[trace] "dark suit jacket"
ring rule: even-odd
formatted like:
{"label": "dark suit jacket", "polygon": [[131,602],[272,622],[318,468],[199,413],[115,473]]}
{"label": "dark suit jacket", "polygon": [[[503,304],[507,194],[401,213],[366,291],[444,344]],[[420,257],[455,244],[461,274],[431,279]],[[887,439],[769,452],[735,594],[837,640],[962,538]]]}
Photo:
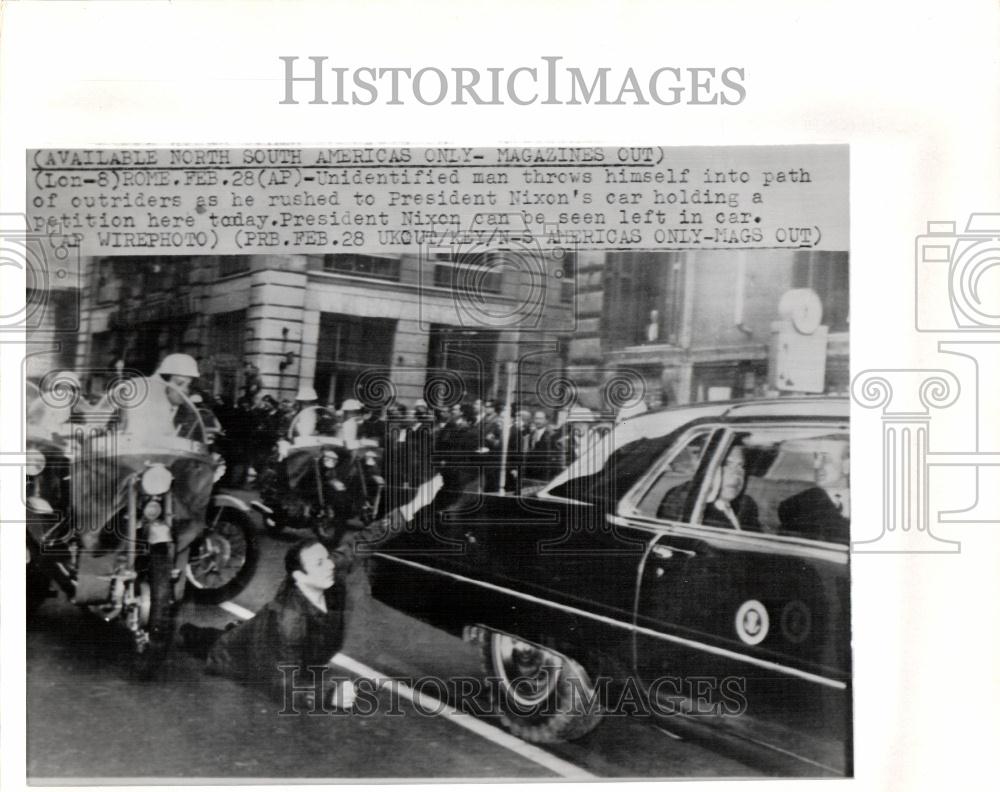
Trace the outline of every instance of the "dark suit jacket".
{"label": "dark suit jacket", "polygon": [[299,669],[295,679],[296,686],[305,686],[313,682],[308,667],[325,666],[343,644],[343,585],[338,582],[325,593],[327,612],[323,613],[302,594],[290,576],[283,582],[273,600],[251,619],[222,634],[212,647],[207,662],[208,672],[231,677],[241,682],[264,687],[271,695],[280,696],[293,681],[291,670],[282,671],[279,666],[294,666]]}
{"label": "dark suit jacket", "polygon": [[779,505],[778,511],[782,532],[789,533],[823,541],[846,543],[849,539],[850,521],[839,512],[831,499],[822,488],[814,486],[787,499]]}
{"label": "dark suit jacket", "polygon": [[[657,512],[658,518],[679,520],[683,518],[688,498],[691,493],[690,481],[670,490],[665,497]],[[757,531],[761,530],[757,505],[751,497],[745,494],[741,494],[731,502],[730,506],[737,517],[742,530]],[[721,510],[710,503],[705,505],[704,513],[701,521],[701,525],[734,529],[733,525]]]}
{"label": "dark suit jacket", "polygon": [[547,480],[555,476],[561,469],[561,446],[559,433],[552,427],[548,426],[543,429],[542,436],[535,440],[535,431],[528,432],[523,438],[525,455],[525,477],[541,480]]}
{"label": "dark suit jacket", "polygon": [[[751,497],[745,494],[740,494],[729,504],[738,519],[741,530],[756,531],[761,530],[757,505]],[[727,528],[734,528],[732,523],[725,514],[711,503],[707,503],[705,507],[701,524],[708,526]]]}

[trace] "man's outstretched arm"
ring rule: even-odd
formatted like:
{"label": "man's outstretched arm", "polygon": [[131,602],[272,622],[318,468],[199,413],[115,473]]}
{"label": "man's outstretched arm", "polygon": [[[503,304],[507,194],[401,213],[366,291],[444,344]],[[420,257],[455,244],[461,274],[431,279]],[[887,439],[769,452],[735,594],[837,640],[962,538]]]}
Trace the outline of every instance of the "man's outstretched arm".
{"label": "man's outstretched arm", "polygon": [[376,547],[402,532],[420,511],[432,503],[443,485],[443,478],[438,473],[419,487],[413,499],[382,518],[374,521],[363,529],[346,536],[332,553],[337,567],[350,568],[356,559],[368,557]]}

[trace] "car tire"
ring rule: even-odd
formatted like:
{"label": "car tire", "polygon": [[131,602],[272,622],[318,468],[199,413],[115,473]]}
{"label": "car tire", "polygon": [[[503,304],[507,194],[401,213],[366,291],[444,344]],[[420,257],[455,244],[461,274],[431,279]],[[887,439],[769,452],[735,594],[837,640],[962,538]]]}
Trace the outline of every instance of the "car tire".
{"label": "car tire", "polygon": [[569,657],[546,647],[501,632],[485,631],[478,638],[482,656],[483,669],[489,680],[489,687],[501,722],[514,735],[528,742],[540,744],[565,742],[583,737],[598,725],[602,717],[596,690],[587,672],[581,664]]}

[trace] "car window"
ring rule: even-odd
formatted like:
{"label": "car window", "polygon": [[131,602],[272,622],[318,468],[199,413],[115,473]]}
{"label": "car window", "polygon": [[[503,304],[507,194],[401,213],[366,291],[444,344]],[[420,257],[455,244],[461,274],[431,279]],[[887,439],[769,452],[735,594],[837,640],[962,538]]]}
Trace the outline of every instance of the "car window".
{"label": "car window", "polygon": [[548,486],[546,494],[591,503],[616,501],[640,480],[655,462],[671,445],[671,437],[641,437],[611,450],[613,437],[609,433],[591,444],[571,468],[571,475],[565,473]]}
{"label": "car window", "polygon": [[719,404],[704,404],[637,415],[611,425],[599,422],[588,433],[588,442],[578,457],[543,488],[542,494],[578,499],[590,502],[609,499],[616,500],[639,481],[662,454],[675,443],[680,432],[693,423],[717,417],[720,412]]}
{"label": "car window", "polygon": [[636,504],[635,511],[643,516],[672,520],[682,520],[689,513],[692,496],[697,494],[693,487],[695,476],[715,427],[703,427],[682,438],[674,449],[670,451],[653,475],[651,483]]}
{"label": "car window", "polygon": [[771,426],[733,432],[715,456],[706,474],[694,514],[695,524],[847,544],[849,540],[850,507],[849,460],[849,438],[846,427],[814,426],[783,427]]}

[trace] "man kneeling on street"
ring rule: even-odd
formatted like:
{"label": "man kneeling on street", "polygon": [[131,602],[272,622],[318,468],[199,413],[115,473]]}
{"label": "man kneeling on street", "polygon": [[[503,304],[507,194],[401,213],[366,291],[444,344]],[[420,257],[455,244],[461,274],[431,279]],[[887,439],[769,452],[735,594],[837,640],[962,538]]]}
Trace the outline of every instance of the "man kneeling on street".
{"label": "man kneeling on street", "polygon": [[413,500],[344,541],[332,552],[317,538],[302,539],[290,548],[285,555],[285,577],[273,599],[250,620],[222,631],[185,624],[180,631],[185,648],[193,654],[207,658],[206,670],[210,673],[229,677],[283,699],[285,712],[304,712],[351,708],[355,698],[355,690],[351,680],[335,678],[328,664],[344,643],[345,577],[354,564],[364,560],[374,545],[401,530],[416,513],[433,500],[441,486],[440,475],[421,486]]}

